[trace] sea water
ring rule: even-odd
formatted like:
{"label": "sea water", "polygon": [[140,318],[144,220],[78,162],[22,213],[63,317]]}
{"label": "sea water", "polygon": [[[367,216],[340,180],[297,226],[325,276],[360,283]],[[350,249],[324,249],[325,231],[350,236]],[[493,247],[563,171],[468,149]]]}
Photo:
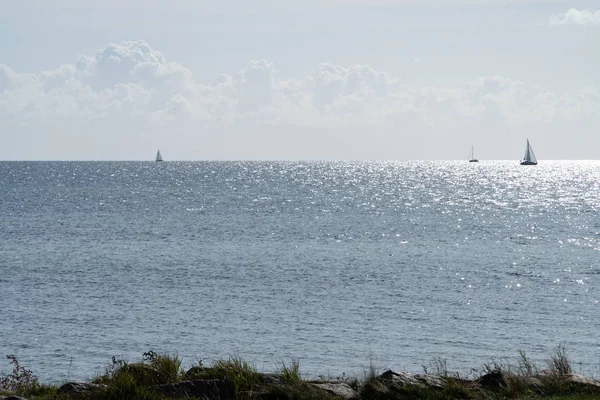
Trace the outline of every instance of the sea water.
{"label": "sea water", "polygon": [[[370,364],[380,370],[394,369],[418,372],[438,360],[446,360],[448,369],[465,373],[493,360],[516,361],[520,349],[541,366],[558,344],[564,345],[576,371],[597,376],[600,365],[600,162],[543,161],[537,166],[519,166],[517,162],[410,162],[1,162],[0,169],[0,355],[14,354],[44,382],[86,379],[103,372],[112,357],[136,362],[148,350],[180,355],[185,366],[236,356],[254,364],[259,370],[270,371],[298,359],[302,373],[312,376],[361,376]],[[8,360],[0,361],[0,371],[11,372]]]}

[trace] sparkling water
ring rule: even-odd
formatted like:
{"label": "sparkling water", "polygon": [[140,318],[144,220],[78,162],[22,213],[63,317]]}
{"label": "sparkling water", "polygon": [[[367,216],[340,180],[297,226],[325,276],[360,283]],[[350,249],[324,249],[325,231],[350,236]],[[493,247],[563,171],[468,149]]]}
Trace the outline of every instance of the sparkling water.
{"label": "sparkling water", "polygon": [[[556,345],[563,343],[576,371],[594,376],[600,365],[600,215],[600,162],[543,161],[537,166],[520,166],[514,161],[453,162],[2,162],[0,168],[0,354],[14,354],[44,382],[87,379],[102,372],[112,356],[136,362],[148,350],[178,354],[186,365],[238,356],[264,371],[275,371],[283,362],[300,361],[301,373],[313,376],[361,376],[371,363],[380,370],[391,368],[419,372],[436,357],[447,360],[448,369],[465,373],[495,359],[516,360],[521,349],[542,367]],[[7,360],[0,362],[0,371],[11,371]]]}

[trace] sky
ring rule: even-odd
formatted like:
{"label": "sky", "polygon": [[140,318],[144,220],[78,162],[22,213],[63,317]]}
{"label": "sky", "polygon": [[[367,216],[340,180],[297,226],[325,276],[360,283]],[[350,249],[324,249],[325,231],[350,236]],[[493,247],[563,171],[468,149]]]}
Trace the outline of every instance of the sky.
{"label": "sky", "polygon": [[520,160],[528,137],[539,159],[600,159],[600,1],[581,0],[196,0],[146,1],[120,0],[0,0],[0,160],[152,160],[159,148],[165,160],[465,160],[474,146],[477,159]]}

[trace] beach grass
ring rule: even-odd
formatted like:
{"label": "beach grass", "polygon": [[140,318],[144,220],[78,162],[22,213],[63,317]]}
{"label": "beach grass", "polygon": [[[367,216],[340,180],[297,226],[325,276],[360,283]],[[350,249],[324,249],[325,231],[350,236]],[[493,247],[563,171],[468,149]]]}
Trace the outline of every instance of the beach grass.
{"label": "beach grass", "polygon": [[[600,400],[600,382],[572,373],[573,369],[564,346],[560,345],[548,356],[546,368],[542,370],[521,350],[516,364],[492,362],[483,366],[480,374],[469,379],[448,370],[446,359],[440,358],[432,359],[432,367],[424,368],[425,374],[400,374],[390,371],[381,374],[371,358],[369,365],[362,378],[345,376],[331,379],[312,380],[302,376],[298,359],[288,363],[282,362],[275,373],[261,373],[251,364],[236,356],[214,361],[210,366],[204,366],[202,360],[185,371],[180,356],[150,351],[143,354],[140,361],[131,363],[115,358],[106,365],[105,373],[87,382],[58,385],[42,385],[32,372],[21,365],[16,357],[9,355],[13,369],[12,373],[0,376],[0,396],[18,395],[26,399],[54,400],[89,399],[93,400],[118,399],[149,400],[195,398],[213,399],[284,400],[324,400],[346,398],[382,400],[420,399],[427,400],[455,399],[492,400],[511,399]],[[200,383],[210,390],[202,392],[193,391]],[[408,381],[394,380],[396,376],[410,377]],[[340,387],[346,392],[336,392]]]}

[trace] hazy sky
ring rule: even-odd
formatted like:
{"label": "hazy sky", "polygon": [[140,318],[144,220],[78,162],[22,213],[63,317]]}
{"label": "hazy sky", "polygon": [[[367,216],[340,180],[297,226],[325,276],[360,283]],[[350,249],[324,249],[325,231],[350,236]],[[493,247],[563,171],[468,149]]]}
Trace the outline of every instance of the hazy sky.
{"label": "hazy sky", "polygon": [[262,1],[144,0],[0,0],[0,160],[151,160],[159,147],[165,160],[244,159],[351,159],[355,160],[466,159],[473,144],[479,159],[521,159],[528,137],[539,159],[600,159],[600,0],[298,0]]}

